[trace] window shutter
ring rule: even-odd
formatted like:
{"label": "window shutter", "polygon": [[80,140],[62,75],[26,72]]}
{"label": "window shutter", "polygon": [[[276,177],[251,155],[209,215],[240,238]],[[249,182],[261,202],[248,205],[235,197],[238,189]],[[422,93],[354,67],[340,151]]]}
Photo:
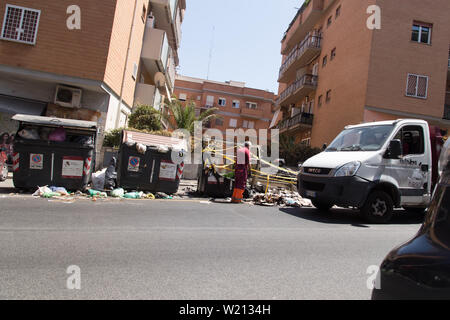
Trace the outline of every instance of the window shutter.
{"label": "window shutter", "polygon": [[428,78],[426,77],[418,77],[417,95],[419,97],[425,98],[427,95]]}
{"label": "window shutter", "polygon": [[417,76],[415,75],[408,75],[407,91],[407,95],[411,96],[415,96],[416,94],[417,80]]}

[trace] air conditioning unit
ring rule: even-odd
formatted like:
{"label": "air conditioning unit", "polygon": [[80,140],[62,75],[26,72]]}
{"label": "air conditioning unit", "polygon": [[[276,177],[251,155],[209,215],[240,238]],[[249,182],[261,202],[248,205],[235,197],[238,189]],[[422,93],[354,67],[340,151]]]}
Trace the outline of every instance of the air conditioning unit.
{"label": "air conditioning unit", "polygon": [[81,89],[69,87],[58,85],[56,88],[56,92],[54,102],[56,104],[65,107],[73,108],[77,108],[81,107],[81,103],[82,91]]}

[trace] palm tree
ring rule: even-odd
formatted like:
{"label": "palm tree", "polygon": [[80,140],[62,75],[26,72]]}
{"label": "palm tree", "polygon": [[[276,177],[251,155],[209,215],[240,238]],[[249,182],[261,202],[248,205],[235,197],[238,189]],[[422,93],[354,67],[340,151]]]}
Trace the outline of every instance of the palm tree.
{"label": "palm tree", "polygon": [[204,125],[208,123],[212,120],[218,118],[216,112],[219,108],[211,108],[204,111],[198,116],[196,116],[196,106],[194,102],[188,102],[184,107],[180,101],[175,98],[173,98],[171,103],[167,105],[169,112],[161,114],[162,118],[168,122],[172,129],[185,129],[192,133],[194,130],[194,123],[198,121]]}

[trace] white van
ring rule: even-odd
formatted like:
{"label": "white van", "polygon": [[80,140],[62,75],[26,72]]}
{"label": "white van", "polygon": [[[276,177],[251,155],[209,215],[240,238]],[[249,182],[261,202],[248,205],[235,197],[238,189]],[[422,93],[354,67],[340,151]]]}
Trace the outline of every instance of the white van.
{"label": "white van", "polygon": [[435,134],[436,130],[431,130],[426,121],[409,119],[390,121],[376,122],[346,127],[330,145],[325,151],[311,158],[304,162],[298,177],[298,190],[302,197],[311,199],[314,206],[321,210],[327,210],[336,205],[343,207],[351,207],[360,209],[361,213],[371,222],[378,223],[386,223],[392,218],[394,208],[402,207],[408,210],[417,212],[424,211],[430,202],[433,186],[437,179],[437,162],[443,141],[441,134]]}

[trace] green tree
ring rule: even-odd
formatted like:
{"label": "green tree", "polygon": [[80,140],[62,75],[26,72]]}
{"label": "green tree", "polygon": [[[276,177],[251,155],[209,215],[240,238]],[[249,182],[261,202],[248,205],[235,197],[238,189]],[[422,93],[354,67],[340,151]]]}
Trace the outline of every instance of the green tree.
{"label": "green tree", "polygon": [[202,124],[206,124],[212,120],[218,118],[216,112],[219,108],[211,108],[204,111],[198,116],[196,116],[196,106],[194,102],[188,102],[184,107],[180,101],[175,98],[173,98],[172,102],[167,105],[169,112],[161,115],[169,124],[172,129],[185,129],[191,132],[195,131],[194,130],[194,123],[197,121],[202,122]]}
{"label": "green tree", "polygon": [[134,112],[130,115],[128,123],[129,127],[134,129],[152,131],[158,131],[162,129],[161,120],[161,116],[160,112],[151,106],[145,105],[139,105]]}

